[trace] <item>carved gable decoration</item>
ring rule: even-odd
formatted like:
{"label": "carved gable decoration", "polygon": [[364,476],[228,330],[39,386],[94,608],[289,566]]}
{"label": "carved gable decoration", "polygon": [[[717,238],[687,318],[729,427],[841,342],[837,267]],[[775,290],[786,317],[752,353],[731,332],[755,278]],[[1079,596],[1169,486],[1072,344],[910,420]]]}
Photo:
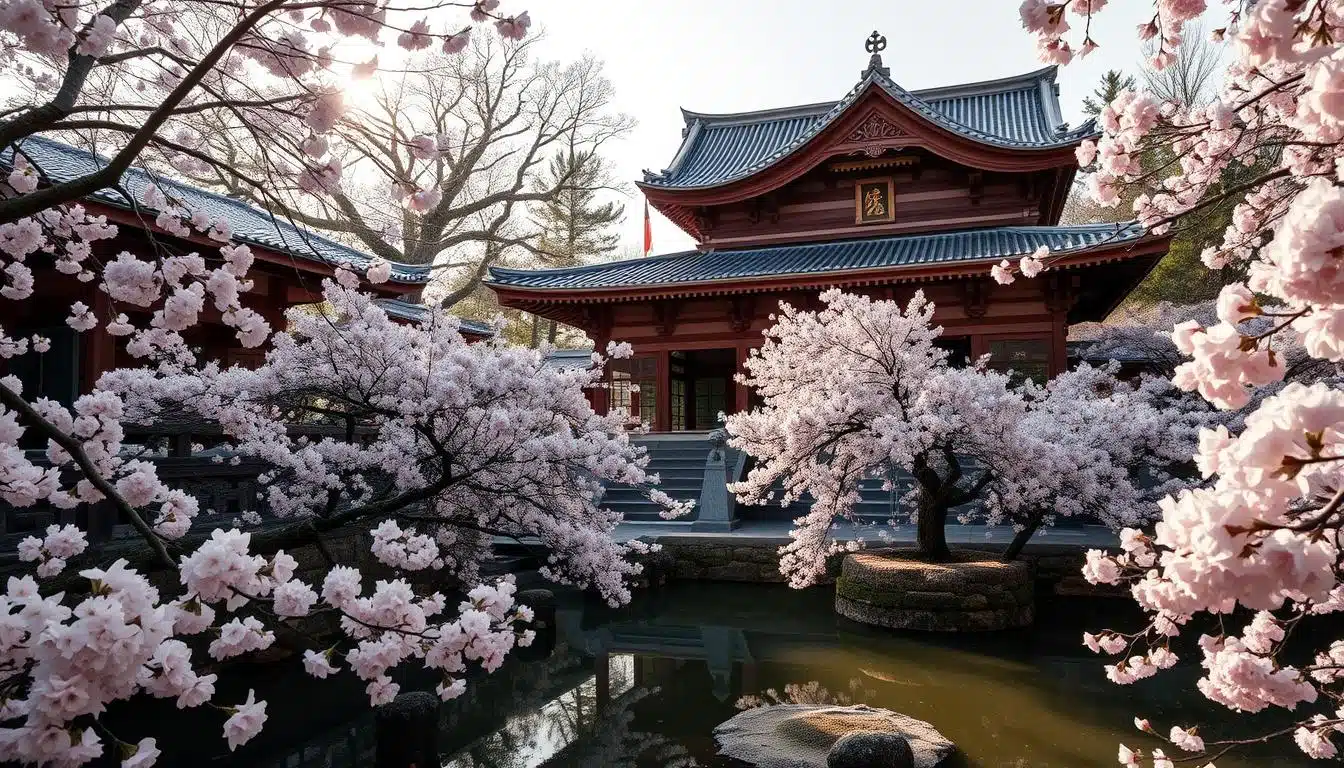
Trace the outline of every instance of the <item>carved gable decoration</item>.
{"label": "carved gable decoration", "polygon": [[873,113],[864,119],[860,124],[847,138],[847,142],[863,143],[908,136],[907,132],[898,126],[893,124],[880,115]]}
{"label": "carved gable decoration", "polygon": [[851,154],[861,154],[876,158],[890,149],[900,149],[911,143],[919,143],[918,138],[879,111],[870,111],[860,119],[854,127],[843,135],[843,139],[837,143],[837,148],[844,148]]}

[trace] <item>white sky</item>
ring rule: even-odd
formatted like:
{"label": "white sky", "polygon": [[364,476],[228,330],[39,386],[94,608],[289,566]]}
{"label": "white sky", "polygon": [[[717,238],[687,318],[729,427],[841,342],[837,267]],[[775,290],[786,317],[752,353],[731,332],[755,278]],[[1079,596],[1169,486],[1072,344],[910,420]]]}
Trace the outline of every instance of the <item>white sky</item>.
{"label": "white sky", "polygon": [[[500,10],[514,13],[526,9],[546,34],[537,56],[568,60],[590,51],[603,60],[616,90],[616,106],[640,122],[629,137],[606,148],[618,177],[633,182],[645,168],[660,170],[669,164],[679,144],[683,123],[678,107],[707,112],[734,112],[840,99],[858,80],[869,59],[862,42],[875,28],[889,39],[883,60],[897,82],[910,89],[998,78],[1039,69],[1031,38],[1021,29],[1018,0],[700,0],[505,0]],[[1112,3],[1096,18],[1092,35],[1102,48],[1062,69],[1059,78],[1064,119],[1075,125],[1081,121],[1081,102],[1107,68],[1137,73],[1140,49],[1134,30],[1152,14],[1146,3]],[[653,210],[654,254],[694,248],[692,239]],[[623,245],[642,248],[642,199],[632,185],[622,232]]]}

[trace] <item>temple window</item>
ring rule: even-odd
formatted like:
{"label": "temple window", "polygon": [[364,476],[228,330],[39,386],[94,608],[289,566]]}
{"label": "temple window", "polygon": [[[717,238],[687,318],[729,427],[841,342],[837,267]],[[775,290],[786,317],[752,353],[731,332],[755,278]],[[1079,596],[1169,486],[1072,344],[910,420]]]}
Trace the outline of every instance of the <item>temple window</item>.
{"label": "temple window", "polygon": [[1030,379],[1040,384],[1046,383],[1050,376],[1051,339],[1047,337],[1025,339],[992,339],[988,341],[988,351],[990,356],[989,367],[1001,371],[1011,371],[1014,381]]}
{"label": "temple window", "polygon": [[611,360],[610,381],[611,411],[619,410],[629,414],[631,418],[652,424],[656,415],[657,387],[657,359],[652,356],[638,356],[626,359]]}

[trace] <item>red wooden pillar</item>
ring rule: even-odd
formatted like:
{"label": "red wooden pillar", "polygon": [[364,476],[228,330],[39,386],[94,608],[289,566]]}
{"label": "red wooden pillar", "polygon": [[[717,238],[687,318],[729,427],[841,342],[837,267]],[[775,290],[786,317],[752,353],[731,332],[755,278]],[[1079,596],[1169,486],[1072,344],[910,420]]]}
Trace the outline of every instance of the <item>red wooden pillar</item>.
{"label": "red wooden pillar", "polygon": [[1053,325],[1051,341],[1050,374],[1052,378],[1067,371],[1068,367],[1067,336],[1067,310],[1058,310],[1053,313]]}
{"label": "red wooden pillar", "polygon": [[[750,409],[750,390],[746,385],[735,381],[734,386],[736,412],[744,412]],[[737,347],[737,356],[736,373],[745,373],[745,362],[749,356],[749,352],[752,347],[750,343],[740,343]]]}
{"label": "red wooden pillar", "polygon": [[86,393],[91,392],[101,374],[115,368],[115,337],[106,332],[104,324],[114,316],[112,302],[106,293],[95,289],[93,297],[93,311],[100,323],[98,327],[80,335],[83,343],[81,392]]}
{"label": "red wooden pillar", "polygon": [[603,385],[591,391],[591,401],[594,412],[600,415],[604,415],[608,413],[609,408],[610,394],[609,388],[604,384],[609,383],[611,377],[605,376]]}
{"label": "red wooden pillar", "polygon": [[657,432],[666,432],[671,430],[671,359],[669,350],[659,350],[656,357],[655,416],[653,430]]}
{"label": "red wooden pillar", "polygon": [[973,363],[989,352],[989,347],[988,342],[984,335],[980,334],[972,334],[970,337],[971,350],[970,355],[970,362]]}

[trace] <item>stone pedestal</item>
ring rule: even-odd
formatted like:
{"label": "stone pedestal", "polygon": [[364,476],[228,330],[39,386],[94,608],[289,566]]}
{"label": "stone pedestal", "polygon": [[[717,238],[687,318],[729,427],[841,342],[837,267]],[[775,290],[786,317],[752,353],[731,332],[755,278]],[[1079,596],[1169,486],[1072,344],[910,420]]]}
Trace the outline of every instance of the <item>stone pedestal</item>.
{"label": "stone pedestal", "polygon": [[975,552],[953,552],[953,563],[928,563],[914,559],[915,551],[887,550],[852,554],[845,557],[836,584],[836,610],[841,616],[867,624],[898,629],[952,632],[992,631],[1031,625],[1034,618],[1034,584],[1029,567],[1023,562],[1006,563],[984,559],[986,554]]}
{"label": "stone pedestal", "polygon": [[691,524],[691,531],[723,532],[732,531],[740,522],[733,516],[734,504],[732,496],[726,487],[729,480],[729,453],[726,447],[726,433],[722,429],[711,432],[709,439],[711,449],[706,460],[697,518]]}

